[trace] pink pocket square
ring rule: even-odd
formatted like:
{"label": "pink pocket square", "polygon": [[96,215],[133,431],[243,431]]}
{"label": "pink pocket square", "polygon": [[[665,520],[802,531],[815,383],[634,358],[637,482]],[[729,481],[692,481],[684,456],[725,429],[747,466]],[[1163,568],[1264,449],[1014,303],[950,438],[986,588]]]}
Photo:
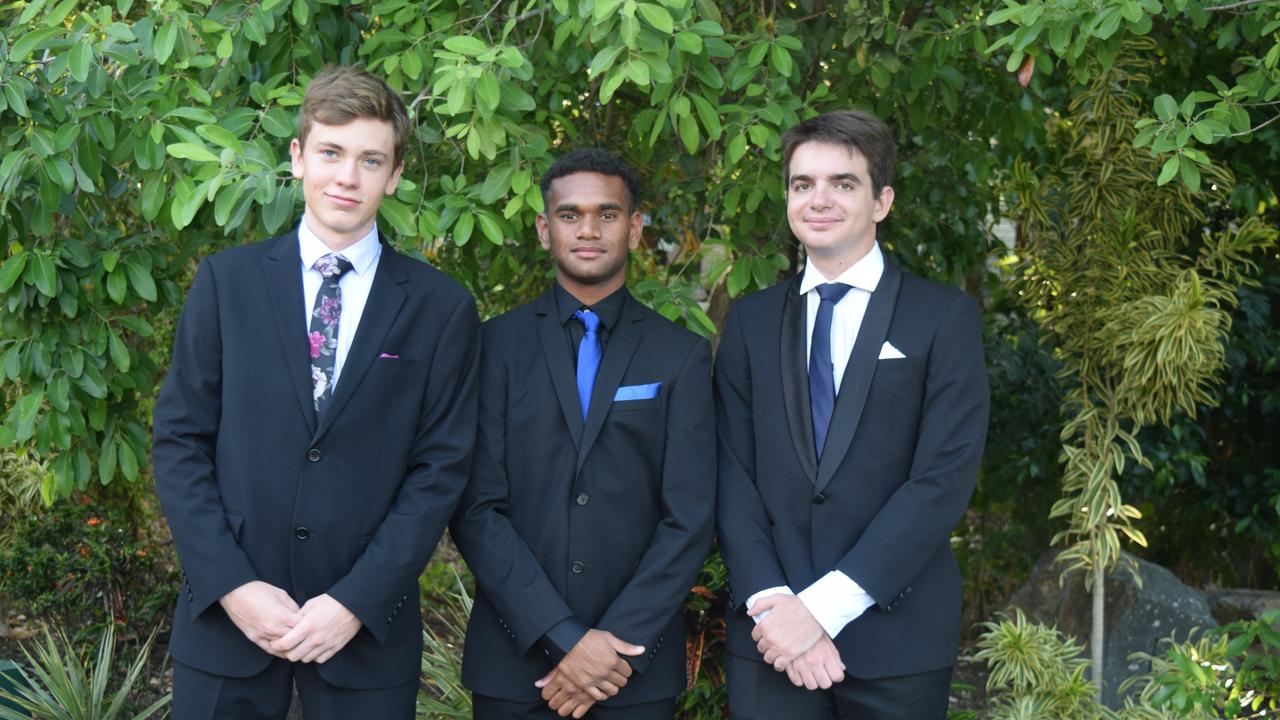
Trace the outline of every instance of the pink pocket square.
{"label": "pink pocket square", "polygon": [[383,352],[379,354],[378,359],[399,359],[399,355],[391,354]]}

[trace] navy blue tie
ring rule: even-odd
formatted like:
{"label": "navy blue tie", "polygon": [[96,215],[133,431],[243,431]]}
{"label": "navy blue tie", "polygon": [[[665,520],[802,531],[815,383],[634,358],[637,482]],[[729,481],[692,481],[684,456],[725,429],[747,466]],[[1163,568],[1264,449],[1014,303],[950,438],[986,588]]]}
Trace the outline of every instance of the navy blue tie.
{"label": "navy blue tie", "polygon": [[821,458],[833,411],[836,395],[834,379],[834,368],[831,353],[831,326],[835,304],[850,290],[851,286],[839,283],[827,283],[815,287],[821,299],[814,323],[810,346],[809,382],[812,416],[817,457]]}
{"label": "navy blue tie", "polygon": [[584,423],[586,419],[595,380],[601,359],[601,345],[598,333],[600,318],[589,309],[582,309],[575,312],[575,316],[584,326],[585,332],[579,344],[576,373],[578,391]]}

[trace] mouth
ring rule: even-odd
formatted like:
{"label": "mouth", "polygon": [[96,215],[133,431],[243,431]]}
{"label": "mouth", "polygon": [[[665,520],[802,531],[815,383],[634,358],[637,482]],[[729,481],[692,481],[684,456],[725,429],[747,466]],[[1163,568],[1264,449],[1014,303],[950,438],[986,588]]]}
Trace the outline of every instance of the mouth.
{"label": "mouth", "polygon": [[583,246],[574,248],[570,251],[577,257],[592,259],[606,254],[603,248],[591,246]]}
{"label": "mouth", "polygon": [[805,218],[804,222],[809,226],[820,229],[836,225],[841,221],[839,219],[830,217],[811,217],[809,218]]}
{"label": "mouth", "polygon": [[332,203],[341,208],[352,208],[357,206],[361,203],[359,200],[345,196],[326,193],[326,197],[328,197]]}

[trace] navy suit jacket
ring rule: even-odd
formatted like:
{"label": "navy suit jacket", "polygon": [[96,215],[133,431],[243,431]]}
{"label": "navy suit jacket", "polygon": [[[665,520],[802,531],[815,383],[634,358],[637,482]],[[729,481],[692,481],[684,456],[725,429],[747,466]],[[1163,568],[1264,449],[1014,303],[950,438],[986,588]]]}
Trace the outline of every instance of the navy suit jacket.
{"label": "navy suit jacket", "polygon": [[[477,595],[466,638],[462,681],[475,693],[515,701],[535,701],[540,694],[533,684],[556,664],[538,643],[551,627],[570,618],[648,649],[644,656],[628,658],[635,671],[622,691],[602,705],[625,705],[673,697],[685,688],[685,650],[682,605],[710,547],[715,497],[714,428],[709,343],[627,297],[604,350],[584,424],[575,379],[575,363],[551,290],[534,301],[483,325],[481,408],[474,473],[450,530],[477,580]],[[657,384],[659,388],[632,399],[615,398],[620,387]]]}
{"label": "navy suit jacket", "polygon": [[[871,297],[837,397],[823,455],[816,458],[808,389],[805,300],[798,292],[800,277],[742,298],[731,309],[715,363],[719,461],[718,538],[730,575],[727,645],[731,654],[761,660],[750,634],[754,623],[745,613],[745,599],[762,589],[786,585],[798,592],[833,569],[842,571],[870,594],[876,604],[838,633],[835,643],[850,676],[876,678],[919,673],[954,665],[961,618],[961,578],[949,545],[949,533],[961,517],[976,481],[988,421],[989,395],[982,349],[981,319],[976,303],[960,291],[918,278],[886,261],[884,274]],[[878,359],[886,340],[906,357]]]}
{"label": "navy suit jacket", "polygon": [[184,664],[218,675],[245,677],[261,672],[272,658],[242,635],[217,602],[223,595],[247,582],[261,580],[286,590],[300,604],[326,592],[356,615],[364,626],[345,648],[318,669],[330,684],[351,688],[387,687],[406,683],[418,675],[421,643],[418,579],[455,506],[469,470],[477,408],[478,318],[471,296],[439,271],[399,254],[384,242],[370,294],[333,397],[319,421],[314,413],[298,239],[295,233],[213,255],[200,263],[177,329],[171,366],[155,407],[153,460],[157,488],[185,574],[169,649]]}

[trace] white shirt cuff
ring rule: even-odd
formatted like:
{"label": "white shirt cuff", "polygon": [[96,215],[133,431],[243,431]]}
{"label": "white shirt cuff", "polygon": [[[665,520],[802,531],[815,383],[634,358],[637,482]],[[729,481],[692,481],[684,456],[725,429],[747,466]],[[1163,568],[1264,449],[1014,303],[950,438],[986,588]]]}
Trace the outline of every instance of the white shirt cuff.
{"label": "white shirt cuff", "polygon": [[[775,586],[759,591],[748,597],[745,603],[748,611],[752,609],[754,604],[765,597],[778,594],[791,595],[795,594],[793,590],[787,586]],[[771,611],[766,611],[758,615],[752,617],[753,621],[757,624],[763,620]]]}
{"label": "white shirt cuff", "polygon": [[833,570],[800,592],[799,597],[809,611],[824,629],[828,636],[834,639],[845,626],[863,614],[875,601],[856,582],[840,571]]}

